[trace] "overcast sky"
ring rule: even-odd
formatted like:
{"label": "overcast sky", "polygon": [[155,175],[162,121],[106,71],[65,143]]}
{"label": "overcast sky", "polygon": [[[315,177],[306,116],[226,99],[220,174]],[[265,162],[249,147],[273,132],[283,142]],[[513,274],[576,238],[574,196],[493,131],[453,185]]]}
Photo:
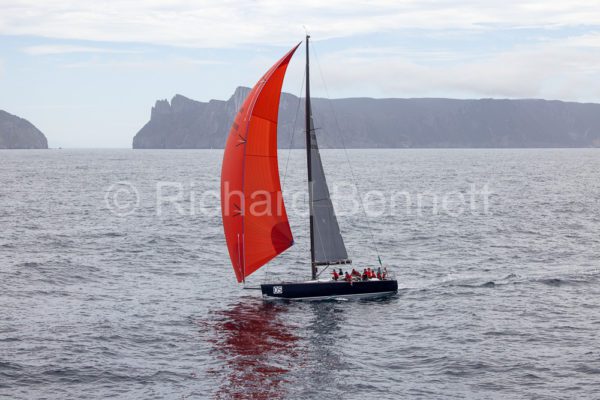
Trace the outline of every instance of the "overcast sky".
{"label": "overcast sky", "polygon": [[[281,1],[233,1],[135,0],[117,1],[83,0],[0,0],[0,108],[30,120],[47,135],[50,147],[131,147],[132,136],[148,121],[155,99],[170,99],[178,93],[196,100],[227,99],[238,85],[250,86],[281,56],[304,37],[304,24],[313,36],[316,54],[313,77],[314,96],[326,96],[324,81],[330,97],[366,97],[541,98],[600,103],[600,0],[578,0],[512,1],[504,0],[406,1],[353,1],[349,0]],[[294,57],[283,89],[299,95],[302,76],[303,51]]]}

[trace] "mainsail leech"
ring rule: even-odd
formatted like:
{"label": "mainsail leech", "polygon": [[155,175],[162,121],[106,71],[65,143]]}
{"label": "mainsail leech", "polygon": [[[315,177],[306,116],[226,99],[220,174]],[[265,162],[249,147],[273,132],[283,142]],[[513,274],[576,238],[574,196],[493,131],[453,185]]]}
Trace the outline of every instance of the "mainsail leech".
{"label": "mainsail leech", "polygon": [[291,246],[293,239],[282,197],[277,158],[277,125],[279,104],[282,84],[288,64],[299,45],[299,43],[271,68],[257,83],[247,96],[233,122],[225,147],[221,177],[221,203],[224,230],[230,257],[238,282],[244,281],[246,277]]}

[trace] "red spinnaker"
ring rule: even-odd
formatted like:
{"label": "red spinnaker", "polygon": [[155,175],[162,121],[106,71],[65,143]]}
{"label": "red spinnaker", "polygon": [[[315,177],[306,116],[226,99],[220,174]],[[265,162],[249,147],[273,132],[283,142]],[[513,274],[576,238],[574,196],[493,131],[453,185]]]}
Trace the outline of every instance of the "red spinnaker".
{"label": "red spinnaker", "polygon": [[277,158],[277,131],[278,113],[282,84],[289,61],[299,45],[299,43],[271,68],[258,82],[247,96],[233,122],[225,147],[221,176],[221,202],[224,231],[231,260],[238,282],[243,282],[245,278],[292,245],[293,239],[282,197]]}

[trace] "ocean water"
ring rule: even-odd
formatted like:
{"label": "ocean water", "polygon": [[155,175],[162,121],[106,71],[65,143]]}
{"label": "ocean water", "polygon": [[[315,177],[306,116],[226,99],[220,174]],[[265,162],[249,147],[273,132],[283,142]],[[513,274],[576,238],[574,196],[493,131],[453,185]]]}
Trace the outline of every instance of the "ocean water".
{"label": "ocean water", "polygon": [[[378,150],[322,151],[348,252],[358,267],[375,266],[378,253],[399,278],[399,295],[383,300],[265,303],[252,288],[264,280],[295,277],[302,279],[309,275],[303,151],[280,151],[280,162],[288,211],[297,245],[251,277],[245,290],[236,283],[224,243],[217,198],[222,151],[61,150],[0,152],[0,397],[13,399],[152,398],[280,399],[517,398],[600,398],[600,151],[591,149],[458,150]],[[361,212],[360,195],[369,217]]]}

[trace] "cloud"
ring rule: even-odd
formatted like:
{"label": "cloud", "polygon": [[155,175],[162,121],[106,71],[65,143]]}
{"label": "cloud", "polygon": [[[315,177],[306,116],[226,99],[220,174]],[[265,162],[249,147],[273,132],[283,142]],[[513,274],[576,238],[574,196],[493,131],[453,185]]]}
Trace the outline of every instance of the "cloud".
{"label": "cloud", "polygon": [[141,53],[141,51],[127,50],[121,50],[117,49],[88,46],[64,45],[40,45],[36,46],[30,46],[22,49],[23,52],[30,55],[52,55],[72,53],[110,53],[133,54]]}
{"label": "cloud", "polygon": [[169,57],[161,59],[126,60],[102,59],[93,58],[88,60],[62,64],[62,68],[106,68],[110,69],[119,68],[125,69],[164,70],[170,70],[188,68],[196,68],[199,66],[205,66],[224,65],[226,62],[219,60],[190,58],[188,57]]}
{"label": "cloud", "polygon": [[297,1],[255,0],[190,2],[185,0],[166,0],[103,2],[88,0],[56,0],[48,3],[35,0],[5,0],[0,7],[0,35],[30,35],[54,38],[118,42],[134,42],[199,47],[229,47],[260,43],[287,44],[297,41],[303,34],[303,25],[307,25],[315,38],[323,39],[406,29],[447,30],[463,29],[474,30],[532,27],[548,29],[567,26],[600,26],[600,4],[594,0],[501,1],[493,0],[482,2],[471,0],[438,1],[418,0],[390,1],[378,0],[367,2],[355,0],[315,0]]}
{"label": "cloud", "polygon": [[[31,0],[4,0],[0,6],[0,35],[23,35],[60,39],[61,43],[77,40],[76,45],[52,44],[25,47],[21,51],[34,56],[76,53],[90,54],[63,66],[73,68],[137,68],[164,69],[217,64],[212,53],[187,52],[199,58],[173,57],[177,50],[160,59],[153,57],[105,57],[101,53],[136,53],[135,46],[143,47],[147,44],[201,48],[254,48],[258,45],[280,45],[285,48],[301,39],[306,24],[316,40],[336,38],[350,39],[328,45],[329,54],[323,53],[322,65],[333,95],[481,97],[537,97],[600,100],[599,82],[600,4],[597,0],[521,0],[490,0],[483,2],[472,0],[375,0],[367,2],[355,0],[316,0],[294,1],[262,0],[215,1],[163,0],[104,2],[85,0],[54,0],[50,3]],[[273,63],[272,52],[265,52],[247,63],[259,63],[258,70]],[[365,44],[369,34],[387,39]],[[420,36],[430,39],[422,44]]]}
{"label": "cloud", "polygon": [[[424,97],[422,96],[467,98],[474,97],[506,97],[511,98],[532,97],[551,98],[578,101],[598,101],[600,97],[600,41],[596,40],[598,34],[587,34],[559,40],[536,43],[465,59],[464,54],[448,52],[430,54],[426,51],[415,53],[411,50],[403,51],[397,48],[369,48],[346,50],[325,55],[321,63],[328,88],[335,93],[343,93],[345,88],[377,96]],[[436,60],[441,62],[431,62],[432,58]]]}

